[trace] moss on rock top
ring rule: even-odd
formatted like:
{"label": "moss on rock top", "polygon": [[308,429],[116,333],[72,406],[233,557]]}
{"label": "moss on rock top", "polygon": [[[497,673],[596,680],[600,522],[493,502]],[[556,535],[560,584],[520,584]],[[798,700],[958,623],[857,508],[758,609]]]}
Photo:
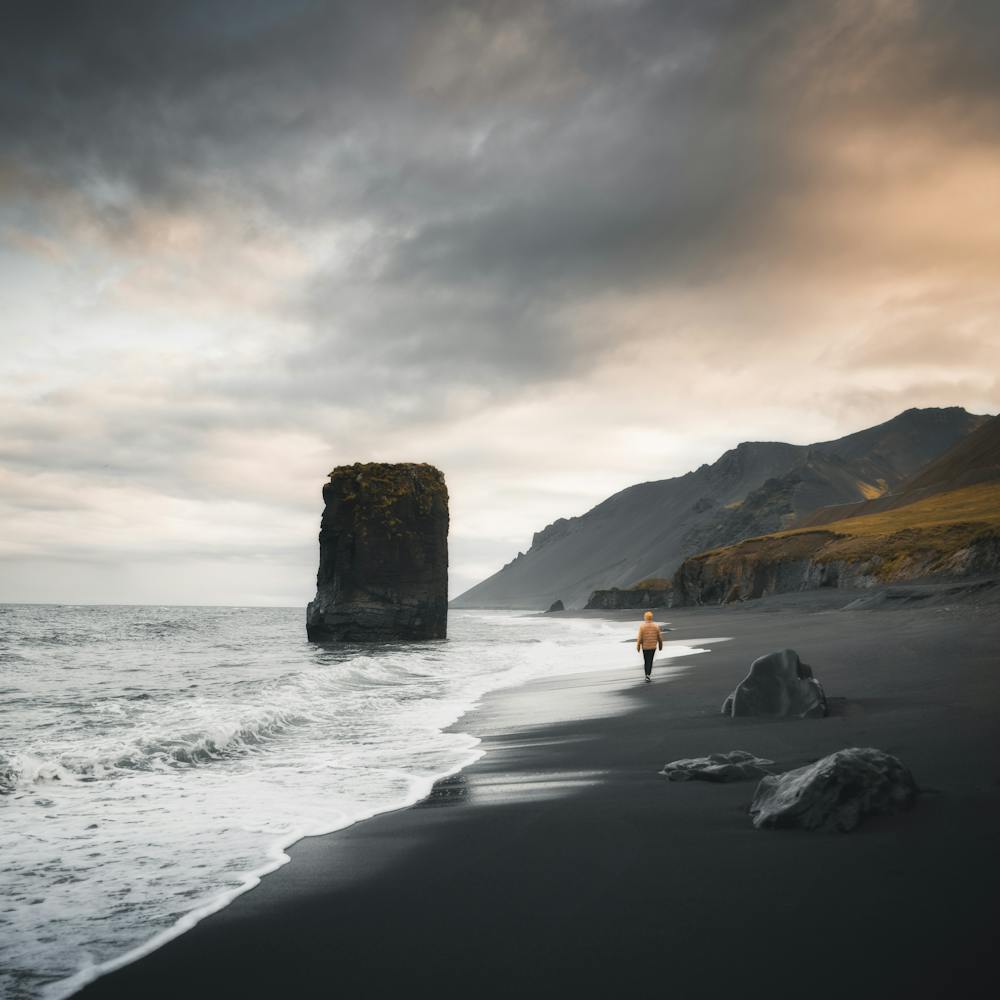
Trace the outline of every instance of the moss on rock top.
{"label": "moss on rock top", "polygon": [[412,503],[421,516],[429,516],[438,504],[443,504],[447,518],[448,492],[443,473],[428,463],[383,463],[371,462],[339,466],[331,470],[329,487],[340,502],[354,505],[355,527],[364,532],[363,522],[380,521],[392,532],[401,531],[404,523],[400,516],[400,504]]}

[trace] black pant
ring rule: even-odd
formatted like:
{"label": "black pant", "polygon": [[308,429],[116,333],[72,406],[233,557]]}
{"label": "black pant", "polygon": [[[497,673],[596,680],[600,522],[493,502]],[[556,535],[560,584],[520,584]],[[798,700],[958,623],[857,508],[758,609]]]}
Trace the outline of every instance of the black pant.
{"label": "black pant", "polygon": [[656,648],[642,650],[644,659],[645,674],[647,677],[651,675],[651,671]]}

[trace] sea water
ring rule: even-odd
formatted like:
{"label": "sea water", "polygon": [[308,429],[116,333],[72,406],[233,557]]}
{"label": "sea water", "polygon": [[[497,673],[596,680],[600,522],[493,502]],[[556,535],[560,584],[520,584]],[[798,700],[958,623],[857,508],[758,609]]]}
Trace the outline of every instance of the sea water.
{"label": "sea water", "polygon": [[[140,956],[222,906],[286,860],[283,849],[303,836],[323,833],[417,800],[428,792],[434,780],[469,764],[479,753],[474,735],[443,731],[489,690],[548,675],[620,666],[640,672],[628,644],[632,624],[506,612],[452,611],[447,641],[325,648],[306,642],[303,609],[198,607],[0,605],[0,996],[16,1000],[66,997],[100,971]],[[673,654],[701,652],[676,645]]]}

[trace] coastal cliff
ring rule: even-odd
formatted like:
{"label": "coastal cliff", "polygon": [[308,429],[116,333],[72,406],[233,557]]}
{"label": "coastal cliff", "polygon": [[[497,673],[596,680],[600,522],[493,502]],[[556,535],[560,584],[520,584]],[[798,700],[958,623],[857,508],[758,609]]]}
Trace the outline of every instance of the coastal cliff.
{"label": "coastal cliff", "polygon": [[316,598],[307,607],[307,633],[309,640],[354,642],[445,638],[447,625],[448,495],[443,473],[428,464],[357,463],[335,468],[323,488],[324,509],[319,537],[320,553]]}
{"label": "coastal cliff", "polygon": [[960,578],[1000,573],[1000,484],[983,484],[924,500],[899,510],[837,521],[818,529],[804,528],[752,539],[686,559],[674,576],[674,606],[733,602],[781,592],[817,589],[822,587],[863,588],[905,581]]}

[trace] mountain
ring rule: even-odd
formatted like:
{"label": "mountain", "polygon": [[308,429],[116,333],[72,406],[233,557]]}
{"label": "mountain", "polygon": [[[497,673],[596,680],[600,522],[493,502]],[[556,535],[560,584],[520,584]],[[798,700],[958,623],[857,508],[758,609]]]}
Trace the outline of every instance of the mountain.
{"label": "mountain", "polygon": [[634,485],[607,499],[580,517],[562,518],[535,534],[529,552],[519,555],[494,575],[453,600],[453,607],[495,607],[544,608],[559,598],[569,607],[581,607],[593,589],[627,585],[649,576],[670,576],[679,561],[685,535],[694,526],[712,521],[724,505],[741,499],[748,491],[768,478],[785,472],[794,465],[802,448],[780,443],[745,443],[725,453],[717,462],[673,479]]}
{"label": "mountain", "polygon": [[1000,481],[1000,416],[994,416],[982,422],[978,428],[906,482],[904,491],[909,495],[925,494],[979,483]]}
{"label": "mountain", "polygon": [[891,494],[934,457],[945,452],[982,425],[989,418],[970,415],[957,407],[944,410],[909,410],[886,423],[834,441],[809,446],[800,463],[783,476],[769,480],[710,524],[692,530],[685,540],[685,552],[692,553],[719,547],[744,539],[812,522],[818,507],[831,512],[830,520],[843,516],[837,511],[878,509],[879,498]]}
{"label": "mountain", "polygon": [[1000,417],[993,417],[908,479],[894,493],[862,503],[829,507],[817,512],[798,527],[742,541],[687,558],[674,576],[674,604],[718,603],[757,597],[770,593],[831,586],[856,587],[911,580],[964,577],[1000,572]]}
{"label": "mountain", "polygon": [[899,488],[879,498],[850,503],[820,507],[797,521],[796,526],[818,526],[853,517],[862,516],[898,508],[938,493],[984,482],[1000,481],[1000,415],[986,419],[972,432],[901,484]]}
{"label": "mountain", "polygon": [[569,607],[581,607],[593,589],[628,586],[647,577],[671,577],[685,556],[709,547],[783,527],[797,516],[820,505],[860,500],[885,494],[974,430],[984,420],[956,407],[944,409],[911,409],[886,422],[836,440],[804,446],[775,442],[745,442],[726,452],[715,462],[676,478],[634,485],[605,500],[582,516],[559,519],[534,535],[530,550],[452,601],[452,607],[544,608],[559,598]]}

